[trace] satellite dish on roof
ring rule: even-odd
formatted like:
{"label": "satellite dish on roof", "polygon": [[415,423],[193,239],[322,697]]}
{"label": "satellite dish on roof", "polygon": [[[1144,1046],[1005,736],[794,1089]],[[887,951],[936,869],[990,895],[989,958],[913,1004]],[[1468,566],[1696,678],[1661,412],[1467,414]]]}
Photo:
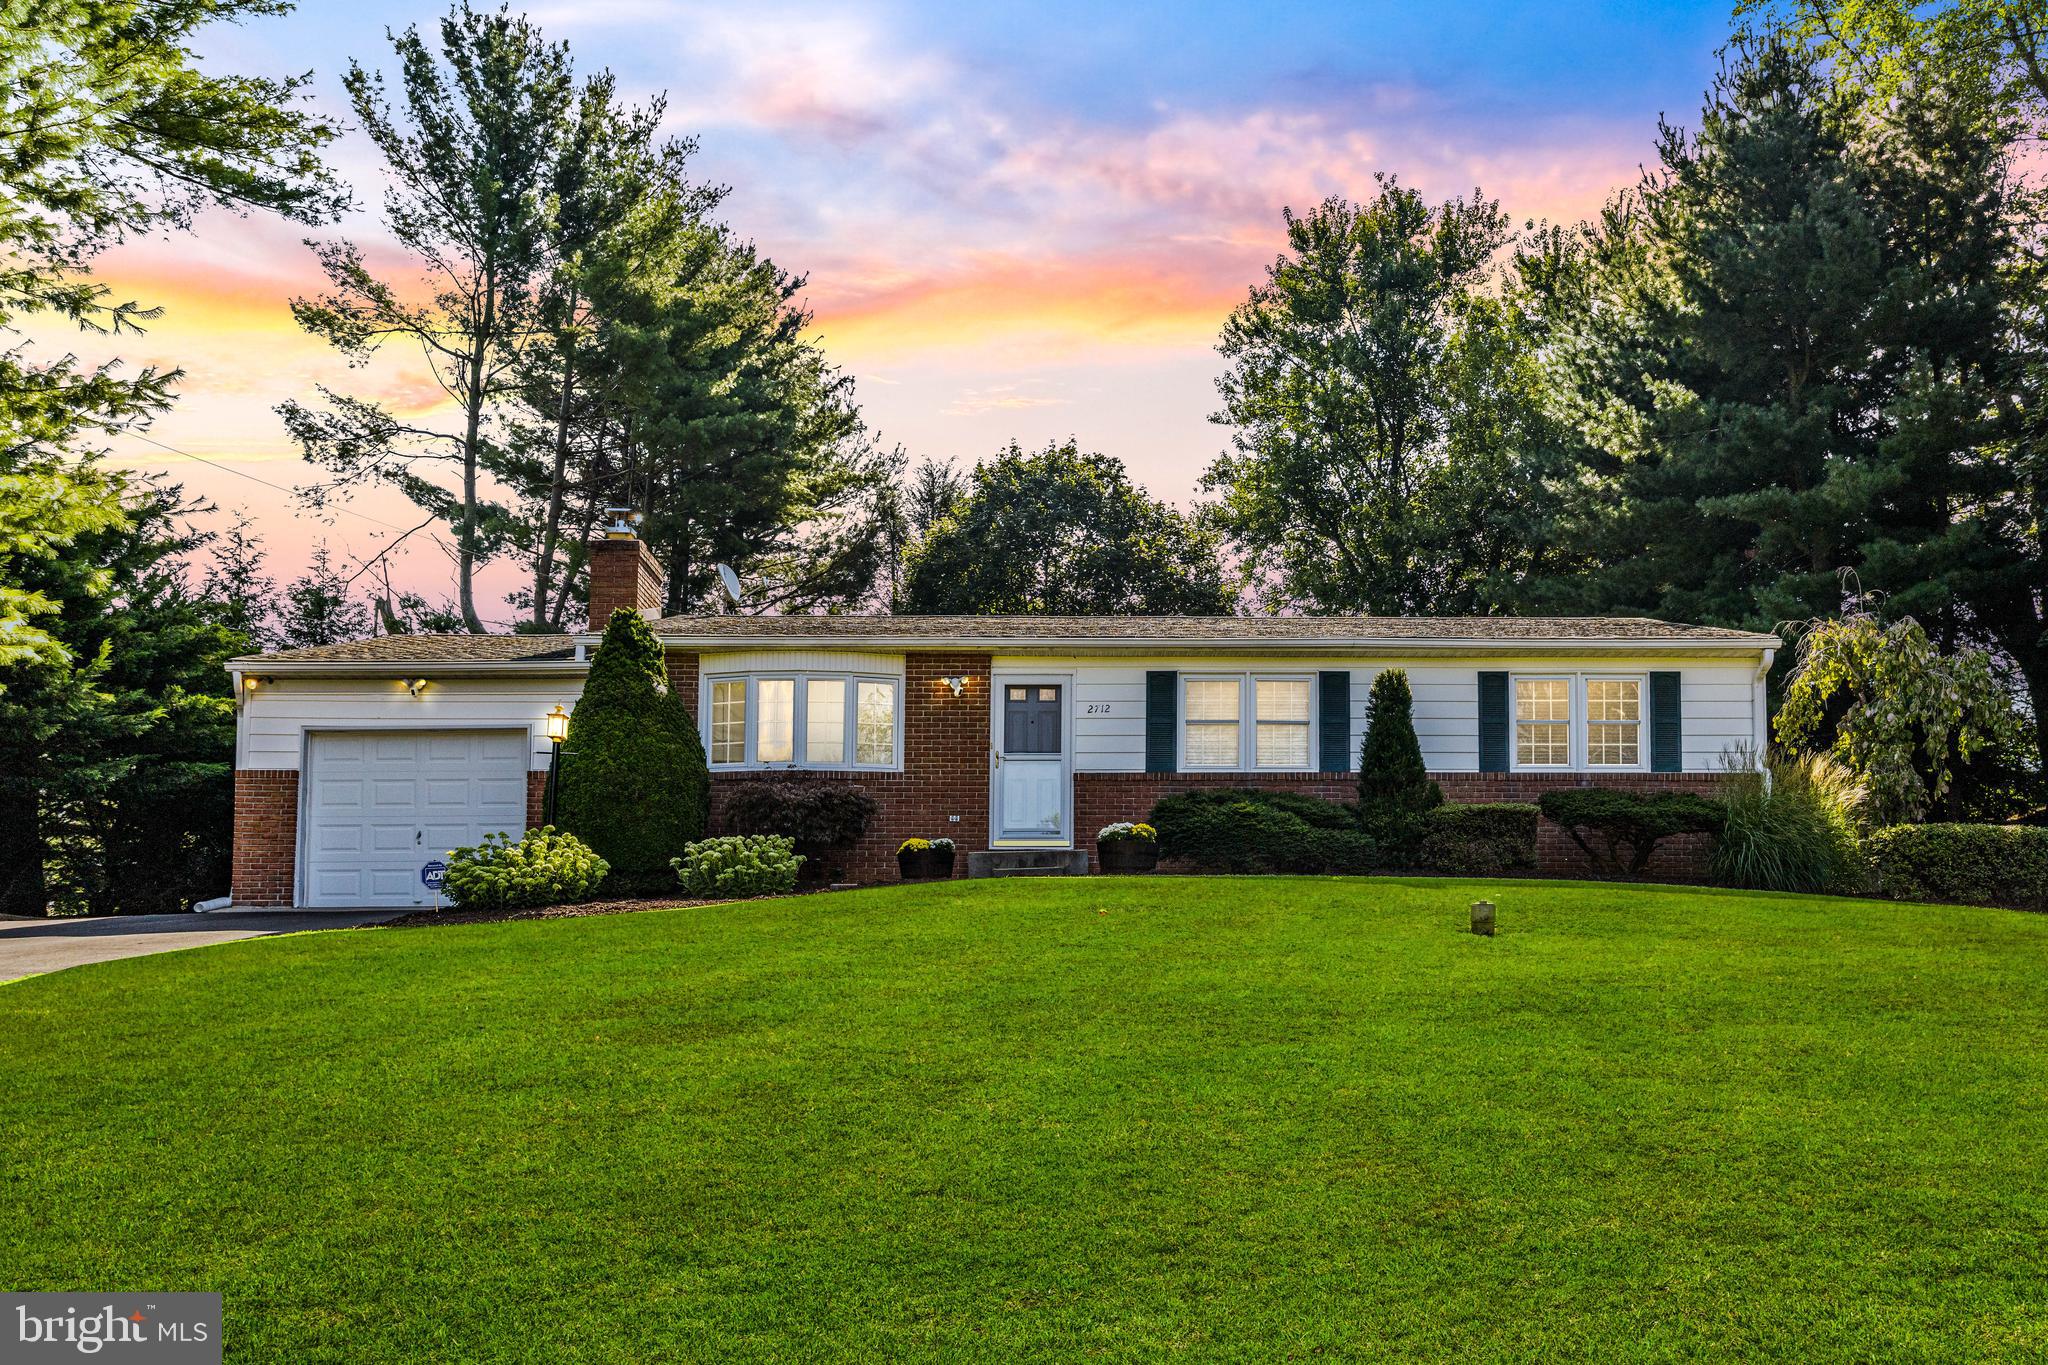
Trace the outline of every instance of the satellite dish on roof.
{"label": "satellite dish on roof", "polygon": [[714,566],[726,594],[735,610],[741,606],[741,584],[738,575],[729,565],[721,563]]}

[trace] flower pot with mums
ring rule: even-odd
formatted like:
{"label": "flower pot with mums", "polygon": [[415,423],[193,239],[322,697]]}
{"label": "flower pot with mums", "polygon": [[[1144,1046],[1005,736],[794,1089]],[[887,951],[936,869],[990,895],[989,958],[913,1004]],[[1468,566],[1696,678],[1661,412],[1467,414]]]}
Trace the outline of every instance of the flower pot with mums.
{"label": "flower pot with mums", "polygon": [[1113,874],[1147,873],[1156,869],[1159,849],[1156,830],[1150,825],[1144,823],[1116,822],[1098,831],[1097,856],[1102,872]]}

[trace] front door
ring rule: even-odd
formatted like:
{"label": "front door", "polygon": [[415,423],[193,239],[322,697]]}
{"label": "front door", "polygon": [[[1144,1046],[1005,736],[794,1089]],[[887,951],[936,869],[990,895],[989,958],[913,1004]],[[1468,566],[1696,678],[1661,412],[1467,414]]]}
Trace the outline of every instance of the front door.
{"label": "front door", "polygon": [[992,843],[999,846],[1071,846],[1070,811],[1071,807],[1064,680],[997,679],[994,749]]}

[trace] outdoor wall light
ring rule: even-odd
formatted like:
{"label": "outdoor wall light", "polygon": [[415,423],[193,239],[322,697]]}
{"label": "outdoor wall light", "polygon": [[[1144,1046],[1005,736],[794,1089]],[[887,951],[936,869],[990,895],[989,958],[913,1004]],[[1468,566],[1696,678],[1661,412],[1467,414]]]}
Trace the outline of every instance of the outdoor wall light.
{"label": "outdoor wall light", "polygon": [[252,675],[244,678],[243,683],[244,689],[252,693],[259,687],[259,679]]}
{"label": "outdoor wall light", "polygon": [[412,697],[417,698],[428,685],[428,680],[424,678],[405,680],[404,684]]}
{"label": "outdoor wall light", "polygon": [[968,680],[964,675],[951,675],[942,677],[941,681],[950,688],[953,696],[957,698],[961,696]]}

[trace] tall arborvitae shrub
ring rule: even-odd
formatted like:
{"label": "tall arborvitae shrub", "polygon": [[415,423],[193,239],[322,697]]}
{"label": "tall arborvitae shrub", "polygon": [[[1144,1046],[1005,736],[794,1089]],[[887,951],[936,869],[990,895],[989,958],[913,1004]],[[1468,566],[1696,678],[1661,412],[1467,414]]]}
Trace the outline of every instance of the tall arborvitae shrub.
{"label": "tall arborvitae shrub", "polygon": [[1412,698],[1405,670],[1385,669],[1376,676],[1370,694],[1358,783],[1360,822],[1380,846],[1384,860],[1395,864],[1413,861],[1428,812],[1443,803],[1441,787],[1427,776],[1412,718]]}
{"label": "tall arborvitae shrub", "polygon": [[581,838],[611,865],[605,890],[618,894],[672,891],[675,878],[669,861],[704,835],[708,803],[708,772],[700,738],[684,702],[669,687],[662,647],[646,621],[634,611],[614,611],[572,716],[565,742],[557,804],[557,824]]}

